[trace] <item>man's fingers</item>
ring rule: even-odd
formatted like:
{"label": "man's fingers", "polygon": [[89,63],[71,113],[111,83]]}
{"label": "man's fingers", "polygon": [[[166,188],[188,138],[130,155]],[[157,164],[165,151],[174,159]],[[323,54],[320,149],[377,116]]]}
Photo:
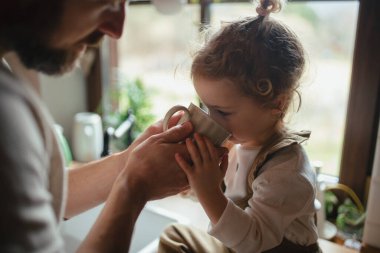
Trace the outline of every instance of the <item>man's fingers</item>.
{"label": "man's fingers", "polygon": [[169,129],[177,125],[179,121],[183,115],[185,113],[182,111],[180,111],[176,113],[169,119],[168,126]]}
{"label": "man's fingers", "polygon": [[193,127],[191,123],[190,122],[186,122],[186,123],[171,128],[164,132],[160,134],[160,136],[164,142],[171,143],[176,143],[180,142],[184,140],[192,133],[193,129]]}

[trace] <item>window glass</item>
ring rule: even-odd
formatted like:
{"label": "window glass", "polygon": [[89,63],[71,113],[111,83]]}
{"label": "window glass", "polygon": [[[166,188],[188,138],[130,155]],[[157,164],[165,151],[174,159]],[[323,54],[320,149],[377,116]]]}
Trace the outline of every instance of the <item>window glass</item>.
{"label": "window glass", "polygon": [[[337,176],[339,171],[349,90],[357,15],[359,5],[358,1],[337,2],[315,1],[311,2],[291,2],[286,5],[283,11],[272,16],[282,21],[294,30],[302,42],[306,50],[308,66],[302,81],[301,93],[302,97],[302,104],[299,111],[295,112],[299,104],[295,102],[293,111],[287,119],[289,127],[296,130],[307,129],[312,131],[311,139],[305,146],[311,161],[323,161],[322,172]],[[162,15],[151,5],[130,6],[123,38],[119,41],[120,61],[120,69],[130,78],[140,77],[152,95],[153,113],[158,118],[163,117],[164,113],[174,104],[187,104],[191,101],[196,101],[195,94],[189,76],[189,72],[191,61],[191,54],[196,48],[196,43],[199,39],[199,19],[200,9],[198,4],[192,4],[184,7],[177,15]],[[211,9],[211,25],[216,28],[220,27],[221,22],[251,15],[256,15],[255,8],[251,3],[214,3]]]}
{"label": "window glass", "polygon": [[119,52],[119,64],[121,72],[129,79],[140,78],[151,95],[153,108],[152,113],[158,118],[162,118],[170,107],[176,104],[181,104],[186,105],[196,100],[195,93],[190,78],[191,53],[198,35],[198,30],[200,7],[196,4],[184,6],[178,13],[170,15],[164,15],[160,13],[151,5],[134,5],[130,6],[127,14],[127,20],[123,36],[119,42],[118,46]]}

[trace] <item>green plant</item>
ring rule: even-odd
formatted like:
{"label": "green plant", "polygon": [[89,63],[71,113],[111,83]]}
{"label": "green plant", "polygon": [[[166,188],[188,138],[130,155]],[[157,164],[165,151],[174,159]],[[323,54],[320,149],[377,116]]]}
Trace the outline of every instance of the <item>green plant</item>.
{"label": "green plant", "polygon": [[346,198],[343,203],[338,208],[338,214],[336,220],[336,222],[337,228],[343,232],[351,234],[355,234],[359,239],[362,237],[365,218],[365,212],[359,210],[355,204],[353,203],[351,199],[347,198]]}
{"label": "green plant", "polygon": [[333,217],[335,208],[338,204],[338,199],[334,193],[330,191],[326,191],[324,194],[325,200],[325,209],[326,217],[329,218]]}
{"label": "green plant", "polygon": [[131,112],[135,118],[134,124],[130,131],[125,134],[121,140],[116,140],[115,144],[118,149],[124,149],[130,145],[133,140],[134,140],[153,122],[154,118],[153,114],[151,113],[152,105],[151,105],[149,92],[147,91],[141,79],[130,80],[126,78],[120,78],[118,82],[118,88],[112,95],[113,99],[118,102],[118,110],[113,113],[112,117],[114,122],[113,125],[116,128],[125,121],[128,117]]}
{"label": "green plant", "polygon": [[[364,208],[360,201],[356,195],[351,189],[344,185],[340,184],[337,184],[326,188],[328,189],[325,192],[325,200],[326,216],[330,221],[334,222],[339,230],[350,237],[354,234],[356,238],[360,239],[363,235],[363,231],[364,223],[366,215]],[[346,193],[349,197],[339,199],[332,190],[341,190]]]}

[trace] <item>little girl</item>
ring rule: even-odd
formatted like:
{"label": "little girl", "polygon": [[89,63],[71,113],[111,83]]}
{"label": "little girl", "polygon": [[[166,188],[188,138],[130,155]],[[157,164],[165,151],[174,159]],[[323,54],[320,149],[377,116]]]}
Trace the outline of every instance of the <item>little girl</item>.
{"label": "little girl", "polygon": [[[210,220],[209,234],[191,227],[179,225],[173,225],[166,229],[160,239],[159,252],[208,252],[212,253],[231,252],[280,252],[287,253],[308,252],[312,253],[319,252],[314,205],[316,180],[303,147],[300,144],[308,139],[310,132],[295,133],[284,127],[283,120],[294,93],[296,93],[305,64],[303,48],[295,34],[283,24],[269,17],[270,12],[278,12],[281,8],[281,0],[261,0],[257,10],[258,16],[231,23],[220,30],[197,54],[192,65],[192,75],[196,91],[204,105],[208,107],[210,116],[232,133],[230,140],[234,145],[229,153],[229,162],[226,155],[221,162],[216,151],[208,139],[196,134],[194,141],[187,140],[186,144],[193,163],[189,163],[178,154],[176,160],[187,176],[189,182]],[[224,178],[225,188],[224,194],[221,185]]]}

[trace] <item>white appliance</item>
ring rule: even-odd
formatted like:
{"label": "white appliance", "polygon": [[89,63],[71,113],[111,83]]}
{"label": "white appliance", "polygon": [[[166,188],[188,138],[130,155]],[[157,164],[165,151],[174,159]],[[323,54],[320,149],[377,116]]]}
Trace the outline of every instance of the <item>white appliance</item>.
{"label": "white appliance", "polygon": [[72,149],[75,160],[81,162],[89,162],[100,158],[103,147],[103,137],[102,122],[100,117],[98,114],[86,112],[80,112],[82,113],[77,113],[74,117],[72,139]]}

